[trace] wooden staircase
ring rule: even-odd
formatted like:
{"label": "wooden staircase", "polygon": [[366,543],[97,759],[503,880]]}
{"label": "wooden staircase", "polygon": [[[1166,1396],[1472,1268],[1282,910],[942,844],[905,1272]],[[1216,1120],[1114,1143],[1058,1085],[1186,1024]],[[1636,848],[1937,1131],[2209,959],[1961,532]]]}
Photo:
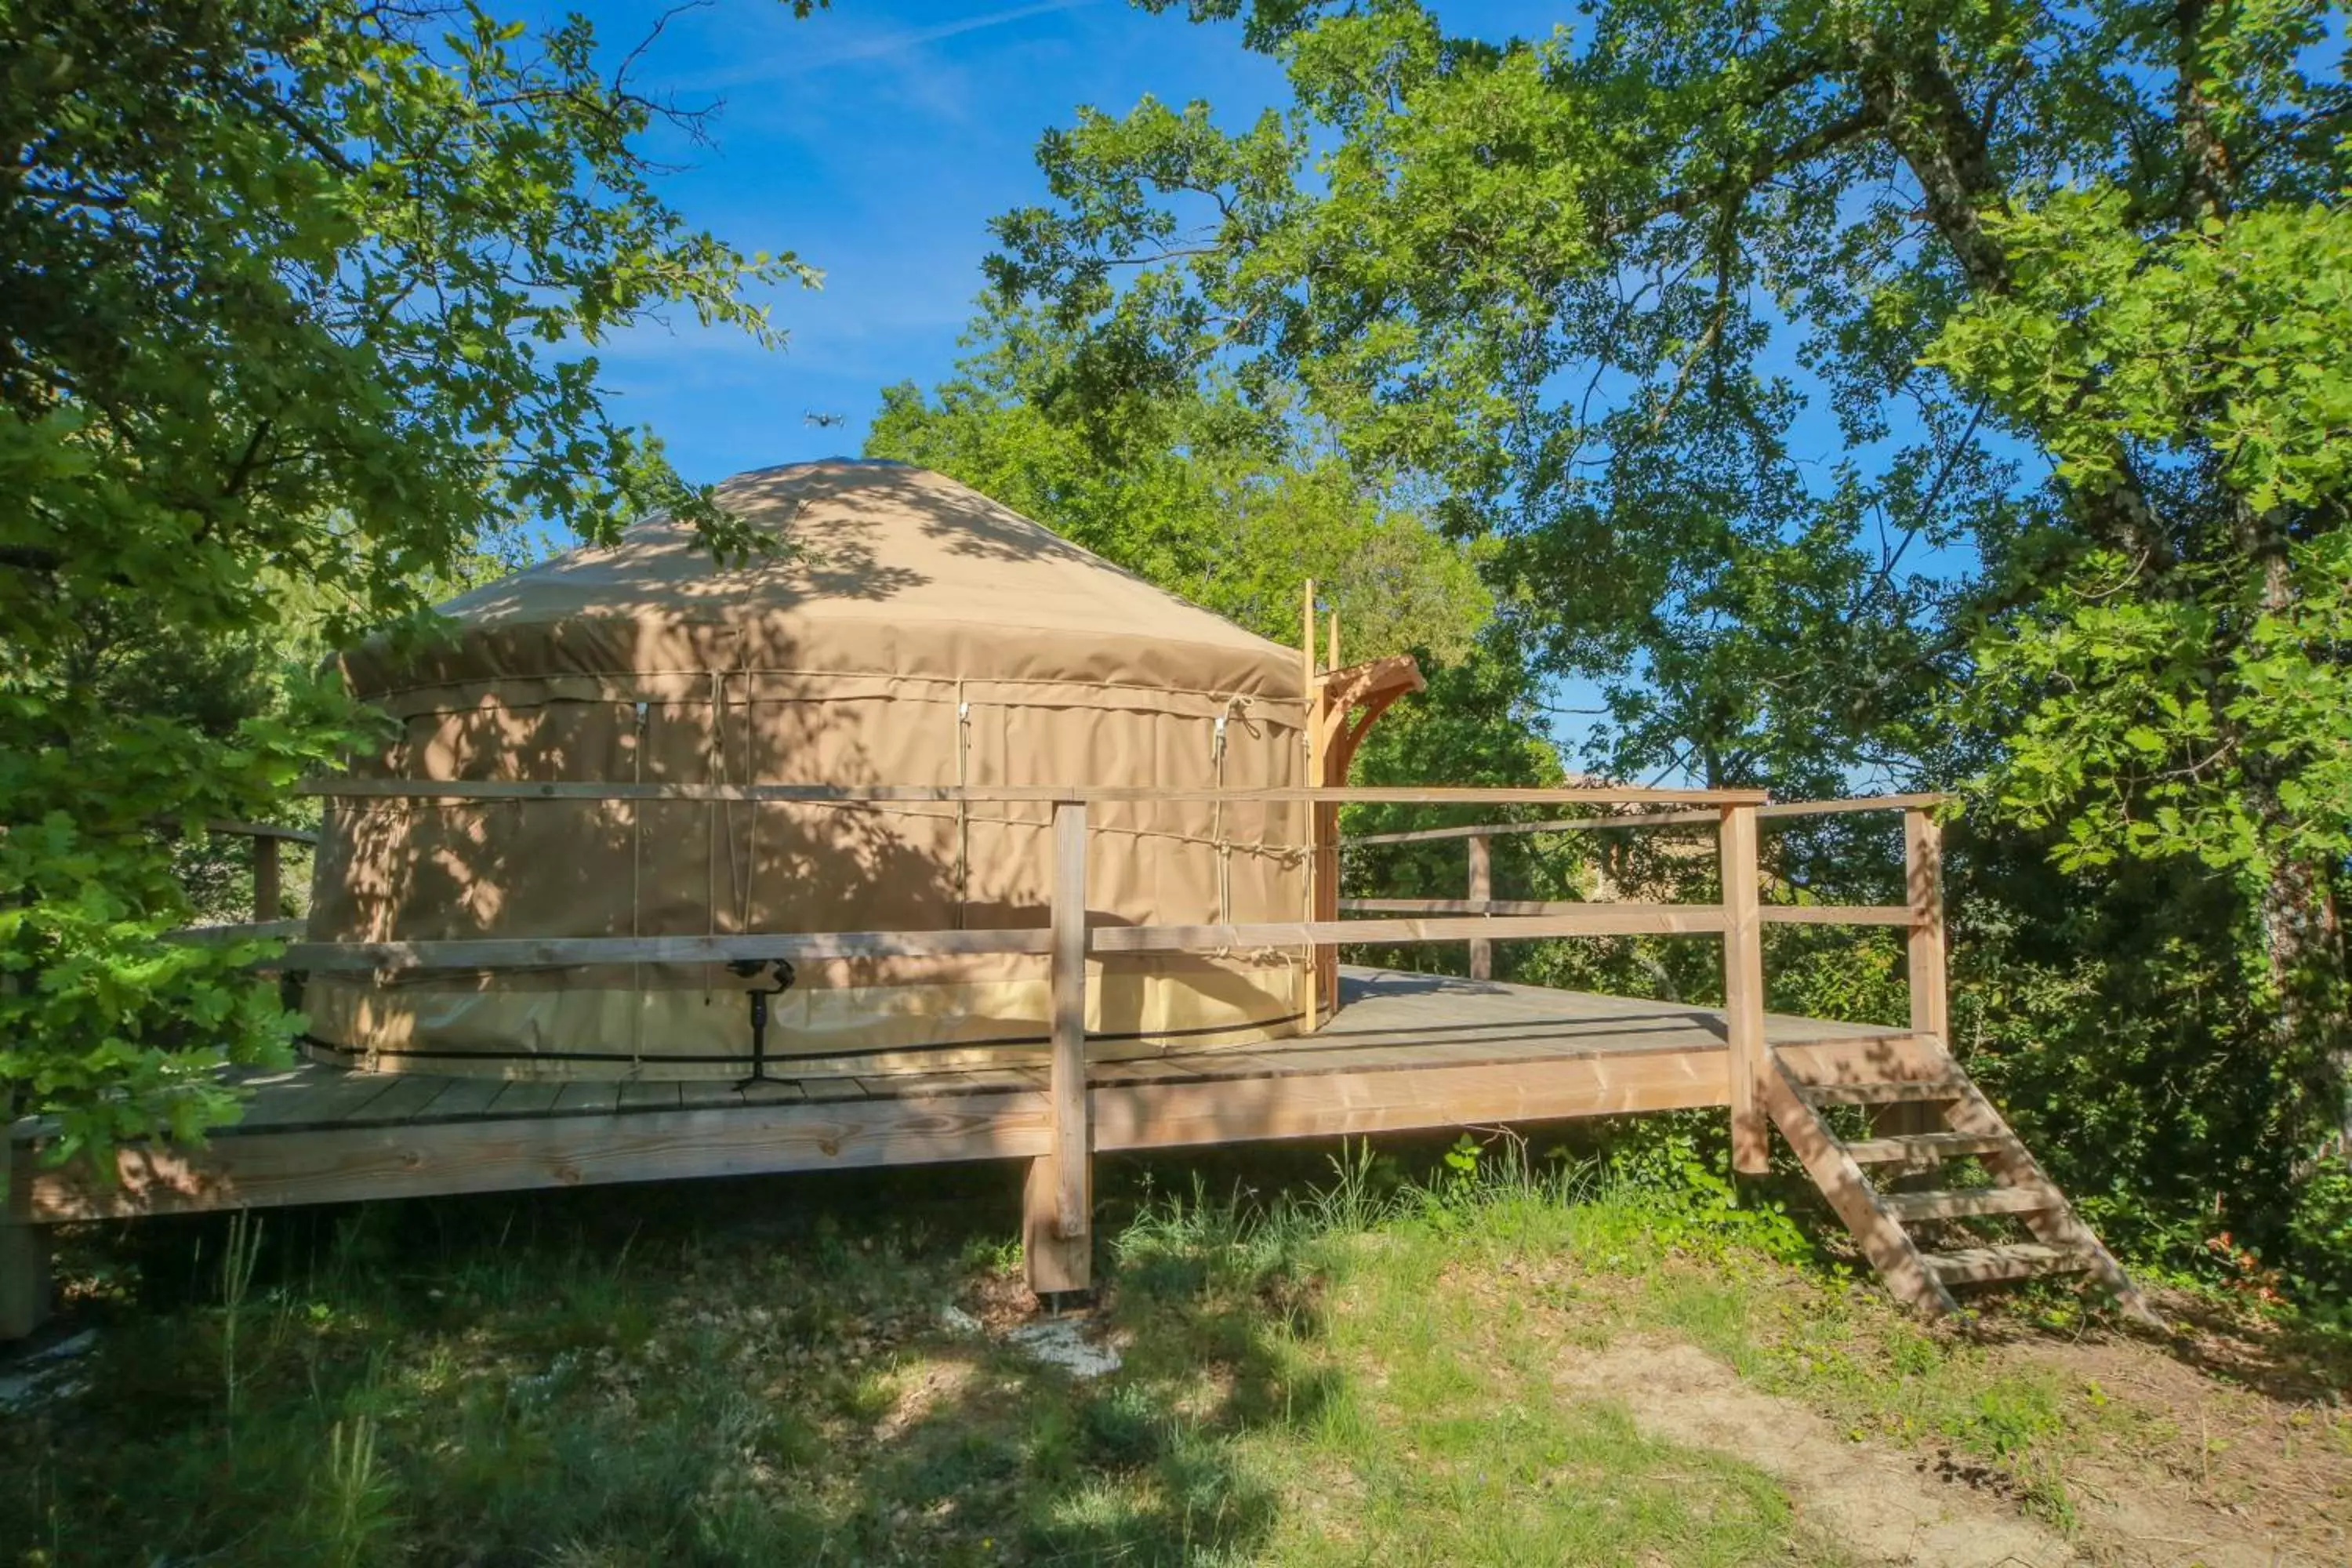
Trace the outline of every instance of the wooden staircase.
{"label": "wooden staircase", "polygon": [[[2087,1273],[2110,1290],[2126,1311],[2151,1323],[2158,1321],[2127,1276],[2044,1173],[2008,1124],[1933,1034],[1772,1047],[1761,1085],[1766,1110],[1891,1290],[1909,1304],[1932,1313],[1957,1310],[1954,1288],[2063,1273]],[[1895,1187],[1894,1182],[1946,1174],[1948,1167],[1979,1180],[1943,1181],[1926,1190]],[[2000,1225],[2021,1226],[2025,1237],[2005,1240],[1972,1234]],[[1838,1122],[1873,1121],[1859,1136],[1841,1131]],[[1937,1245],[1923,1246],[1914,1227],[1929,1227]]]}

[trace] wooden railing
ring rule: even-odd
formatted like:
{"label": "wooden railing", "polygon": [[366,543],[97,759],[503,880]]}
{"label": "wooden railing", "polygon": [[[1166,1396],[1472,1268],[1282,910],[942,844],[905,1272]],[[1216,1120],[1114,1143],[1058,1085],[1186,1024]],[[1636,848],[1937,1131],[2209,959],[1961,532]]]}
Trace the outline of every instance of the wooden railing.
{"label": "wooden railing", "polygon": [[[1045,926],[989,930],[290,943],[271,967],[310,972],[459,970],[989,953],[1042,954],[1051,957],[1050,1099],[1055,1150],[1032,1175],[1032,1217],[1051,1221],[1031,1241],[1064,1250],[1065,1273],[1083,1279],[1084,1256],[1069,1252],[1086,1234],[1088,1130],[1085,1053],[1085,963],[1088,954],[1303,947],[1314,952],[1346,943],[1469,942],[1477,970],[1494,941],[1638,934],[1722,934],[1728,1092],[1736,1165],[1744,1172],[1765,1169],[1762,923],[1780,921],[1907,926],[1914,1030],[1942,1035],[1945,1019],[1939,836],[1930,811],[1944,796],[1906,795],[1801,804],[1768,804],[1761,791],[1598,788],[1157,789],[1137,787],[719,784],[343,780],[310,784],[306,793],[341,799],[572,800],[793,803],[1031,802],[1052,805],[1055,859]],[[1470,884],[1463,900],[1342,900],[1341,910],[1386,918],[1133,926],[1092,924],[1085,904],[1087,810],[1091,804],[1174,800],[1255,803],[1667,806],[1673,809],[1361,837],[1356,845],[1465,838],[1470,845]],[[1711,825],[1718,829],[1722,895],[1716,904],[1494,900],[1486,847],[1496,835]],[[1760,900],[1757,847],[1759,821],[1863,809],[1905,812],[1908,900],[1901,906],[1766,906]]]}
{"label": "wooden railing", "polygon": [[284,939],[301,936],[306,922],[279,917],[283,905],[282,844],[292,843],[316,847],[319,837],[315,831],[285,826],[226,819],[184,823],[173,818],[155,825],[173,833],[202,831],[213,837],[244,837],[252,841],[253,913],[251,921],[194,926],[171,933],[176,939],[203,942],[220,942],[250,938]]}
{"label": "wooden railing", "polygon": [[[1086,957],[1091,952],[1189,952],[1297,946],[1307,949],[1302,991],[1310,1028],[1318,1025],[1314,955],[1345,942],[1414,942],[1634,933],[1726,931],[1744,976],[1743,1007],[1731,1048],[1735,1120],[1754,1105],[1752,1060],[1761,1047],[1761,975],[1751,915],[1743,945],[1727,907],[1636,904],[1562,908],[1532,914],[1423,919],[1125,926],[1092,925],[1086,905],[1087,823],[1089,804],[1185,800],[1236,804],[1666,805],[1751,816],[1765,801],[1762,792],[1624,788],[1335,788],[1172,789],[1133,787],[604,784],[576,782],[339,780],[308,785],[307,793],[333,798],[808,803],[1028,802],[1052,805],[1055,859],[1045,928],[611,938],[540,938],[289,944],[275,967],[312,972],[403,969],[492,969],[600,964],[1005,952],[1050,954],[1049,1152],[1031,1167],[1024,1235],[1037,1289],[1083,1289],[1090,1276],[1090,1113],[1085,1051]],[[1746,857],[1748,886],[1754,883],[1752,826]]]}
{"label": "wooden railing", "polygon": [[[1685,907],[1493,900],[1491,896],[1491,844],[1497,835],[1714,826],[1718,829],[1721,903],[1712,910],[1716,924],[1669,927],[1725,932],[1724,982],[1735,1168],[1756,1174],[1767,1169],[1767,1132],[1762,1103],[1764,1076],[1771,1068],[1763,1045],[1761,924],[1897,925],[1907,929],[1907,974],[1912,1031],[1945,1038],[1948,1025],[1939,826],[1931,810],[1950,801],[1947,795],[1914,794],[1798,803],[1727,802],[1716,807],[1457,826],[1356,836],[1340,840],[1342,847],[1465,840],[1468,848],[1466,897],[1463,900],[1342,899],[1339,909],[1361,912],[1533,916],[1600,908],[1650,910]],[[1903,812],[1905,821],[1906,902],[1899,905],[1799,905],[1761,903],[1757,837],[1759,822],[1885,809]],[[1469,942],[1469,972],[1473,979],[1490,979],[1492,940],[1519,933],[1493,927]]]}

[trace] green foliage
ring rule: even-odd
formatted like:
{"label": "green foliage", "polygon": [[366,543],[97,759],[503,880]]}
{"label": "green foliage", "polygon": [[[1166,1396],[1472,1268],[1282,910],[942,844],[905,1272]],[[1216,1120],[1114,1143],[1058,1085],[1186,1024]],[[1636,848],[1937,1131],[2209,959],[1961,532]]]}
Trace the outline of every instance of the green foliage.
{"label": "green foliage", "polygon": [[[2110,0],[2072,10],[1609,0],[1525,39],[1453,37],[1423,4],[1197,0],[1196,19],[1233,18],[1289,76],[1289,109],[1228,127],[1203,103],[1085,112],[1040,144],[1051,200],[1001,218],[995,284],[1086,334],[1060,395],[1083,408],[1189,384],[1209,365],[1258,405],[1296,407],[1360,470],[1417,494],[1452,533],[1491,541],[1485,564],[1530,678],[1583,676],[1609,693],[1591,743],[1614,773],[1767,785],[1788,796],[1977,782],[1972,841],[1951,860],[1966,1036],[2146,1241],[2189,1257],[2215,1216],[2315,1279],[2333,1276],[2327,1226],[2298,1226],[2296,1188],[2352,1157],[2352,1022],[2341,911],[2352,835],[2346,465],[2347,281],[2341,27],[2318,0],[2237,8]],[[1630,942],[1518,959],[1520,974],[1702,994],[1664,944]],[[1804,894],[1876,901],[1858,838],[1829,827],[1778,841],[1773,876]],[[1883,951],[1842,987],[1826,948],[1802,945],[1789,989],[1885,1014]],[[1842,450],[1803,451],[1789,433],[1809,409],[1833,418]],[[1605,867],[1617,885],[1687,881],[1696,867]]]}
{"label": "green foliage", "polygon": [[2180,561],[2168,569],[2110,548],[2084,552],[1984,657],[1977,701],[2018,709],[1993,780],[2002,804],[2029,826],[2062,824],[2061,864],[2095,866],[2121,856],[2189,856],[2262,888],[2280,863],[2336,863],[2352,846],[2352,531],[2345,525],[2352,491],[2344,437],[2352,427],[2352,383],[2336,349],[2352,327],[2352,216],[2321,205],[2262,209],[2149,238],[2137,229],[2120,192],[2065,194],[1995,226],[2013,259],[2013,289],[1977,301],[1950,324],[1928,357],[2041,437],[2064,482],[2076,489],[2117,484],[2126,464],[2196,463],[2206,472]]}
{"label": "green foliage", "polygon": [[2342,1328],[2352,1327],[2352,1174],[2333,1167],[2319,1173],[2297,1190],[2295,1209],[2286,1227],[2294,1267],[2285,1282],[2295,1300],[2311,1305],[2315,1320]]}
{"label": "green foliage", "polygon": [[1416,512],[1386,501],[1281,409],[1253,409],[1226,384],[1122,398],[1113,406],[1078,410],[1058,390],[1075,374],[1073,339],[1035,316],[986,315],[975,322],[959,374],[928,396],[910,384],[888,388],[866,445],[867,455],[913,462],[949,474],[1162,587],[1276,640],[1295,643],[1300,634],[1302,581],[1315,578],[1321,605],[1341,616],[1345,658],[1351,661],[1420,648],[1448,662],[1465,657],[1493,609],[1470,554],[1440,540]]}
{"label": "green foliage", "polygon": [[376,1426],[372,1418],[362,1414],[347,1425],[340,1421],[330,1426],[326,1460],[310,1503],[318,1518],[313,1530],[322,1550],[320,1561],[336,1568],[355,1568],[388,1553],[377,1544],[388,1538],[398,1523],[394,1509],[398,1489],[378,1459]]}
{"label": "green foliage", "polygon": [[326,647],[370,631],[419,637],[436,594],[535,525],[559,521],[596,540],[655,507],[692,519],[719,551],[765,545],[669,470],[653,442],[613,417],[593,350],[609,334],[667,307],[773,339],[747,286],[813,277],[793,258],[745,254],[688,226],[659,198],[642,142],[667,112],[604,69],[589,24],[572,16],[534,34],[475,5],[427,9],[257,0],[133,8],[75,0],[0,2],[0,130],[13,169],[0,208],[0,485],[16,500],[0,523],[0,1090],[10,1110],[58,1116],[64,1153],[155,1127],[193,1137],[231,1111],[203,1075],[215,1063],[268,1059],[297,1025],[270,994],[236,973],[257,946],[194,950],[162,940],[195,912],[171,876],[176,848],[158,826],[278,814],[291,781],[364,739],[363,721],[330,684],[300,672]]}

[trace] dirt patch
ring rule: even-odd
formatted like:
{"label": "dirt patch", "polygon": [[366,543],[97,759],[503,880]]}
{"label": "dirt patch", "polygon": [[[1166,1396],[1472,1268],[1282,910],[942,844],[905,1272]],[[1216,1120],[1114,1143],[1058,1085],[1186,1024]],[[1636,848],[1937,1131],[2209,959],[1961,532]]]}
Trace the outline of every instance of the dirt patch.
{"label": "dirt patch", "polygon": [[1622,1400],[1645,1434],[1734,1456],[1764,1469],[1784,1486],[1801,1519],[1842,1543],[1864,1563],[1939,1568],[2055,1568],[2067,1564],[2165,1565],[2196,1563],[2208,1568],[2276,1568],[2333,1560],[2308,1554],[2255,1521],[2151,1494],[2144,1467],[2137,1486],[2116,1472],[2077,1487],[2084,1526],[2074,1539],[2022,1514],[1986,1478],[1960,1466],[1853,1440],[1801,1404],[1757,1392],[1727,1366],[1688,1346],[1633,1338],[1578,1360],[1557,1375],[1564,1390]]}
{"label": "dirt patch", "polygon": [[2055,1368],[2096,1399],[2121,1405],[2136,1419],[2082,1435],[2092,1449],[2067,1461],[2067,1482],[2084,1515],[2087,1535],[2113,1542],[2119,1562],[2180,1562],[2185,1545],[2217,1568],[2235,1564],[2339,1563],[2352,1559],[2352,1422],[2336,1393],[2315,1383],[2266,1375],[2257,1387],[2236,1384],[2227,1373],[2205,1370],[2232,1363],[2200,1355],[2189,1365],[2145,1342],[2114,1340],[2067,1345],[2026,1342],[2002,1347],[1999,1356]]}
{"label": "dirt patch", "polygon": [[874,1426],[871,1435],[874,1441],[886,1444],[897,1440],[946,1400],[961,1396],[972,1383],[976,1369],[969,1362],[925,1360],[901,1370],[896,1379],[892,1405]]}
{"label": "dirt patch", "polygon": [[999,1336],[1035,1317],[1042,1305],[1015,1270],[983,1272],[970,1281],[959,1303],[988,1333]]}

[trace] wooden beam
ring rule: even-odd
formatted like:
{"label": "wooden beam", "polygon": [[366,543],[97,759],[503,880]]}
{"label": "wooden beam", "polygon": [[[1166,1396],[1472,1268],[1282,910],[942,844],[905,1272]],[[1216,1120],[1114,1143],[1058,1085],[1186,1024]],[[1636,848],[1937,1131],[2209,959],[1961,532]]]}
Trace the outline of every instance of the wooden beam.
{"label": "wooden beam", "polygon": [[1766,794],[1759,790],[1694,790],[1622,786],[1532,787],[1377,786],[1333,788],[1309,786],[1203,787],[1035,785],[847,785],[418,780],[415,779],[333,779],[305,782],[298,793],[339,799],[526,801],[543,800],[724,802],[846,805],[966,801],[1034,803],[1079,800],[1096,804],[1219,800],[1242,805],[1323,801],[1338,804],[1437,805],[1550,805],[1676,802],[1710,805],[1763,803]]}
{"label": "wooden beam", "polygon": [[[1425,842],[1493,835],[1680,826],[1714,826],[1720,820],[1717,811],[1706,809],[1576,817],[1533,822],[1488,824],[1349,837],[1341,842],[1349,846]],[[1759,820],[1780,820],[1817,815],[1900,809],[1943,804],[1954,797],[1939,795],[1904,795],[1817,802],[1800,802],[1760,805],[1756,812]]]}
{"label": "wooden beam", "polygon": [[1327,673],[1320,680],[1330,707],[1344,710],[1382,699],[1391,699],[1426,689],[1426,680],[1411,655],[1396,655]]}
{"label": "wooden beam", "polygon": [[922,931],[891,931],[613,938],[527,938],[373,942],[294,942],[268,968],[313,972],[553,968],[629,963],[694,963],[776,959],[796,962],[838,958],[991,953],[1051,953],[1054,933],[1044,928]]}
{"label": "wooden beam", "polygon": [[1764,923],[1911,926],[1917,918],[1910,906],[1797,905],[1761,905],[1758,913]]}
{"label": "wooden beam", "polygon": [[[1491,908],[1491,839],[1486,836],[1475,836],[1467,841],[1467,898],[1477,914],[1496,913]],[[1474,939],[1468,947],[1468,970],[1470,978],[1480,981],[1492,979],[1492,943],[1485,940]]]}
{"label": "wooden beam", "polygon": [[50,1318],[54,1305],[54,1287],[47,1232],[28,1225],[0,1219],[0,1342],[29,1337]]}
{"label": "wooden beam", "polygon": [[258,922],[275,921],[282,918],[279,839],[274,837],[259,837],[253,840],[254,866],[254,921]]}
{"label": "wooden beam", "polygon": [[262,841],[289,842],[313,845],[319,843],[319,834],[313,830],[231,819],[215,819],[205,822],[205,832],[217,835],[247,837]]}
{"label": "wooden beam", "polygon": [[1922,808],[1906,812],[1906,883],[1910,932],[1907,955],[1912,1030],[1948,1041],[1948,1022],[1944,921],[1941,884],[1941,828],[1933,816]]}
{"label": "wooden beam", "polygon": [[1887,810],[1907,810],[1948,804],[1958,797],[1939,793],[1917,793],[1896,795],[1844,798],[1823,801],[1779,803],[1759,807],[1758,815],[1762,819],[1776,820],[1813,816]]}
{"label": "wooden beam", "polygon": [[163,933],[168,941],[215,945],[248,940],[299,941],[308,931],[308,921],[296,919],[249,922],[233,922],[175,929]]}
{"label": "wooden beam", "polygon": [[1287,947],[1320,942],[1413,942],[1631,934],[1704,934],[1724,930],[1723,910],[1709,905],[1599,904],[1577,912],[1519,918],[1412,919],[1144,927],[1095,926],[1090,945],[1096,952],[1188,952]]}
{"label": "wooden beam", "polygon": [[[1934,818],[1922,807],[1905,813],[1906,957],[1911,1024],[1914,1032],[1942,1042],[1946,1037],[1943,941],[1940,904],[1940,831]],[[1933,1104],[1893,1104],[1872,1110],[1869,1123],[1879,1135],[1902,1136],[1936,1131],[1943,1125],[1943,1112]]]}
{"label": "wooden beam", "polygon": [[1763,1094],[1765,1075],[1771,1069],[1764,1034],[1764,984],[1761,956],[1756,811],[1752,806],[1735,805],[1724,807],[1718,842],[1725,921],[1724,984],[1734,1170],[1759,1175],[1769,1171],[1769,1134]]}
{"label": "wooden beam", "polygon": [[1718,811],[1712,809],[1554,819],[1534,822],[1507,822],[1354,836],[1341,841],[1348,846],[1433,842],[1517,834],[1587,831],[1620,827],[1632,828],[1675,826],[1712,826],[1719,820]]}
{"label": "wooden beam", "polygon": [[[1389,898],[1351,898],[1338,901],[1342,912],[1444,915],[1544,916],[1612,909],[1677,908],[1706,908],[1709,906],[1653,906],[1591,900],[1450,900]],[[1802,906],[1760,905],[1759,914],[1763,923],[1882,925],[1909,925],[1915,917],[1907,906]]]}
{"label": "wooden beam", "polygon": [[1774,1047],[1774,1055],[1803,1083],[1831,1084],[1861,1077],[1875,1082],[1938,1081],[1952,1075],[1951,1062],[1937,1042],[1897,1030],[1875,1035],[1841,1036],[1807,1041],[1783,1041]]}
{"label": "wooden beam", "polygon": [[1357,898],[1339,900],[1339,909],[1347,912],[1445,915],[1490,914],[1499,916],[1532,916],[1588,911],[1626,906],[1612,902],[1591,900],[1537,900]]}
{"label": "wooden beam", "polygon": [[[1324,913],[1319,900],[1325,875],[1325,807],[1319,804],[1319,793],[1327,784],[1325,755],[1328,729],[1331,721],[1332,692],[1317,670],[1315,580],[1306,579],[1303,593],[1301,659],[1302,694],[1307,706],[1301,778],[1318,794],[1307,808],[1302,917],[1312,923]],[[1321,1026],[1321,980],[1324,955],[1311,942],[1301,949],[1297,1005],[1303,1033],[1314,1034]],[[1335,847],[1327,854],[1336,859]]]}
{"label": "wooden beam", "polygon": [[[1332,789],[1346,785],[1354,756],[1372,726],[1397,700],[1411,692],[1425,689],[1426,682],[1412,656],[1394,656],[1346,668],[1333,667],[1317,684],[1318,703],[1309,734],[1310,780]],[[1339,914],[1341,859],[1338,805],[1319,803],[1311,807],[1313,903],[1305,912],[1308,920],[1334,920]],[[1310,1032],[1339,1009],[1340,998],[1337,949],[1326,943],[1312,950],[1316,1008],[1308,1014]],[[1331,652],[1337,661],[1337,612],[1333,612]]]}
{"label": "wooden beam", "polygon": [[[125,1145],[115,1151],[115,1180],[100,1180],[83,1164],[47,1167],[29,1145],[18,1148],[7,1207],[18,1226],[169,1213],[1003,1157],[1027,1162],[1024,1232],[1033,1265],[1069,1256],[1059,1228],[1050,1091],[1027,1089],[898,1100],[795,1102],[600,1114],[225,1133],[201,1148]],[[1725,1100],[1720,1051],[1710,1049],[1599,1053],[1526,1061],[1254,1078],[1192,1079],[1097,1086],[1087,1095],[1096,1151],[1130,1150],[1720,1106]],[[1048,1271],[1032,1276],[1045,1290],[1083,1289],[1086,1275]]]}
{"label": "wooden beam", "polygon": [[1045,1092],[1023,1089],[921,1099],[778,1103],[633,1113],[383,1125],[214,1136],[204,1147],[134,1144],[117,1147],[113,1180],[100,1177],[80,1162],[49,1167],[31,1146],[18,1145],[7,1197],[8,1218],[38,1224],[167,1213],[780,1172],[1045,1155],[1051,1144]]}
{"label": "wooden beam", "polygon": [[[832,958],[989,953],[1052,954],[1056,936],[1049,928],[934,931],[796,933],[621,938],[529,938],[374,942],[289,942],[280,956],[257,966],[268,970],[336,973],[556,968],[655,963],[685,964],[780,958],[794,962]],[[1630,934],[1705,934],[1725,930],[1724,913],[1714,906],[1620,903],[1494,903],[1514,912],[1486,919],[1375,920],[1089,928],[1088,946],[1095,952],[1192,952],[1355,942],[1414,942]],[[282,934],[248,927],[190,928],[188,940]],[[1360,907],[1390,902],[1445,908],[1439,900],[1349,900]]]}
{"label": "wooden beam", "polygon": [[[1066,801],[1055,806],[1052,907],[1051,1053],[1047,1095],[1051,1136],[1049,1152],[1033,1163],[1024,1206],[1024,1258],[1032,1289],[1041,1294],[1086,1289],[1091,1284],[1091,1148],[1086,1052],[1087,959],[1087,807]],[[1050,1223],[1040,1227],[1036,1212],[1043,1199],[1050,1208]]]}
{"label": "wooden beam", "polygon": [[1097,1151],[1143,1150],[1296,1137],[1353,1135],[1411,1129],[1504,1123],[1717,1106],[1725,1102],[1718,1051],[1612,1053],[1465,1067],[1400,1068],[1379,1071],[1103,1085],[1092,1091]]}

